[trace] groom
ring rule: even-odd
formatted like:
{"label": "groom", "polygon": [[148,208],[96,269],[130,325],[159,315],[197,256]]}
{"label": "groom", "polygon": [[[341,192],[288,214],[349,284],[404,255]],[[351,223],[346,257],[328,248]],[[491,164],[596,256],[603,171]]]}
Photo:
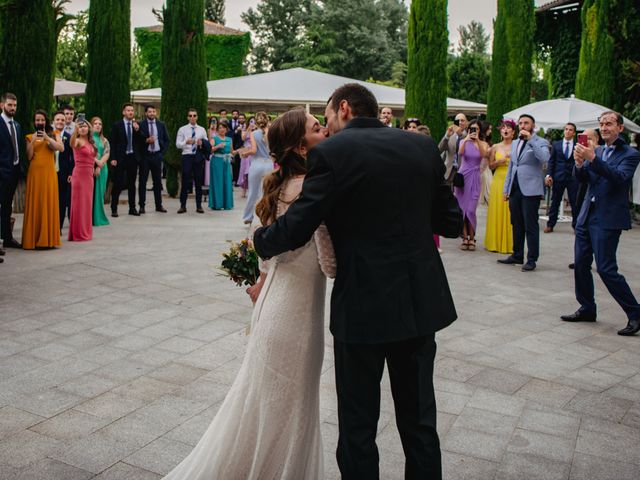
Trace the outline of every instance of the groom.
{"label": "groom", "polygon": [[264,259],[300,247],[308,242],[321,222],[325,221],[334,245],[337,262],[337,272],[331,300],[331,331],[334,336],[334,347],[339,424],[337,459],[343,479],[366,480],[379,478],[378,453],[375,441],[380,409],[380,382],[387,361],[398,426],[406,458],[405,479],[441,479],[441,456],[436,424],[436,409],[433,384],[433,367],[436,350],[435,332],[455,321],[456,313],[442,263],[433,240],[434,232],[455,239],[462,229],[462,216],[449,188],[442,186],[444,168],[435,143],[428,137],[387,128],[377,119],[378,105],[372,93],[360,84],[346,84],[335,91],[329,100],[325,113],[331,138],[311,150],[308,159],[308,170],[300,198],[272,225],[257,230],[254,237],[255,249]]}

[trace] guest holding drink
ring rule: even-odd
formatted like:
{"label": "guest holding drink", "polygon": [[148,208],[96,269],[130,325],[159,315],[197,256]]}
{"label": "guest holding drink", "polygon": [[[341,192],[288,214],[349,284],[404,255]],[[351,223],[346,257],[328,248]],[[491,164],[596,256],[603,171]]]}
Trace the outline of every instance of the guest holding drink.
{"label": "guest holding drink", "polygon": [[476,212],[481,189],[481,176],[480,169],[482,161],[489,151],[486,143],[480,139],[480,126],[478,121],[474,120],[469,125],[467,137],[461,142],[459,149],[459,157],[461,164],[458,173],[464,177],[463,187],[454,186],[454,192],[464,216],[462,243],[459,249],[473,251],[477,248],[475,236],[477,223]]}
{"label": "guest holding drink", "polygon": [[513,253],[513,234],[511,224],[511,219],[508,202],[503,201],[503,190],[509,163],[511,158],[511,148],[517,127],[513,120],[507,119],[502,122],[500,128],[501,142],[491,147],[488,164],[494,172],[490,190],[484,246],[487,250],[500,253]]}
{"label": "guest holding drink", "polygon": [[76,126],[70,142],[74,151],[75,167],[72,174],[71,209],[69,234],[68,239],[72,241],[86,241],[92,239],[92,226],[94,175],[99,175],[101,169],[95,165],[98,152],[95,146],[89,123],[83,114],[79,114],[76,120]]}
{"label": "guest holding drink", "polygon": [[213,154],[210,161],[210,171],[209,208],[217,210],[229,210],[233,209],[233,200],[232,177],[231,163],[232,147],[232,138],[227,136],[228,129],[228,124],[225,120],[221,120],[218,124],[216,134],[213,138],[212,149]]}
{"label": "guest holding drink", "polygon": [[93,117],[91,121],[94,143],[97,150],[96,171],[100,173],[96,174],[95,182],[93,208],[93,226],[99,226],[110,225],[104,209],[104,200],[108,175],[108,168],[107,163],[110,156],[110,145],[103,133],[103,123],[100,117]]}
{"label": "guest holding drink", "polygon": [[27,176],[25,206],[22,236],[22,247],[29,250],[36,249],[52,248],[61,244],[60,235],[60,218],[58,190],[58,181],[55,166],[55,152],[61,152],[65,149],[61,136],[53,131],[45,110],[36,110],[34,117],[35,133],[26,136],[27,157],[29,161],[29,168]]}

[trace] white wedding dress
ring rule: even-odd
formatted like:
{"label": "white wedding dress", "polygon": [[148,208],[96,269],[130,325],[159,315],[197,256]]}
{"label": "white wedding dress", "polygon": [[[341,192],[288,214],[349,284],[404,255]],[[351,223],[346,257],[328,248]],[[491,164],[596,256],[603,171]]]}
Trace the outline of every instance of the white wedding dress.
{"label": "white wedding dress", "polygon": [[[165,478],[169,480],[241,480],[257,479],[323,480],[323,457],[319,417],[319,384],[324,348],[324,313],[326,276],[335,277],[335,258],[330,238],[325,227],[321,226],[308,244],[297,250],[280,255],[269,261],[267,276],[253,313],[250,339],[242,366],[218,413],[193,451]],[[297,177],[284,184],[278,211],[279,216],[300,193],[303,177]]]}

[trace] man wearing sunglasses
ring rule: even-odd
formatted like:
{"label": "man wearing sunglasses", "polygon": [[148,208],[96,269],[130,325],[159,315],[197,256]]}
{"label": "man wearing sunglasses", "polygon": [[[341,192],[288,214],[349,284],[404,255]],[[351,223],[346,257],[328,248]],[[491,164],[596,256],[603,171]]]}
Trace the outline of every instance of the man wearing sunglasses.
{"label": "man wearing sunglasses", "polygon": [[211,151],[210,143],[207,139],[207,132],[203,127],[197,124],[198,114],[195,109],[189,109],[188,114],[188,123],[178,130],[176,142],[176,147],[182,151],[182,180],[180,198],[181,206],[177,213],[179,214],[186,213],[186,205],[189,187],[192,181],[195,181],[195,191],[196,209],[197,213],[205,213],[201,206],[202,196],[202,188],[204,177],[204,172],[203,163]]}

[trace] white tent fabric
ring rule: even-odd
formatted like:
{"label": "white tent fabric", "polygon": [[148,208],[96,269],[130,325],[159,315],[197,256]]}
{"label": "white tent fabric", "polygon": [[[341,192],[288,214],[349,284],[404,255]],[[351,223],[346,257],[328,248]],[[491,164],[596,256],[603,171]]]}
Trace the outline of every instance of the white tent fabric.
{"label": "white tent fabric", "polygon": [[[568,98],[549,100],[533,103],[516,109],[504,114],[504,118],[516,119],[521,115],[526,113],[532,115],[536,121],[536,126],[546,130],[551,129],[562,129],[569,122],[576,124],[578,130],[583,130],[587,128],[598,128],[598,118],[602,112],[610,109],[597,104],[581,100],[572,96]],[[625,129],[636,133],[640,132],[640,126],[625,117],[624,122]]]}
{"label": "white tent fabric", "polygon": [[[309,108],[324,110],[328,97],[338,87],[346,83],[359,83],[370,89],[376,97],[380,106],[388,106],[394,109],[404,110],[405,100],[405,90],[300,68],[294,68],[285,70],[212,81],[207,82],[209,102],[235,106],[248,105],[258,105],[286,108],[297,105],[309,106]],[[486,105],[452,98],[447,98],[447,110],[451,113],[465,112],[473,114],[486,113]],[[158,102],[161,97],[161,88],[131,92],[134,103]]]}
{"label": "white tent fabric", "polygon": [[78,82],[61,79],[55,79],[54,90],[54,97],[62,97],[81,96],[85,94],[86,84]]}

